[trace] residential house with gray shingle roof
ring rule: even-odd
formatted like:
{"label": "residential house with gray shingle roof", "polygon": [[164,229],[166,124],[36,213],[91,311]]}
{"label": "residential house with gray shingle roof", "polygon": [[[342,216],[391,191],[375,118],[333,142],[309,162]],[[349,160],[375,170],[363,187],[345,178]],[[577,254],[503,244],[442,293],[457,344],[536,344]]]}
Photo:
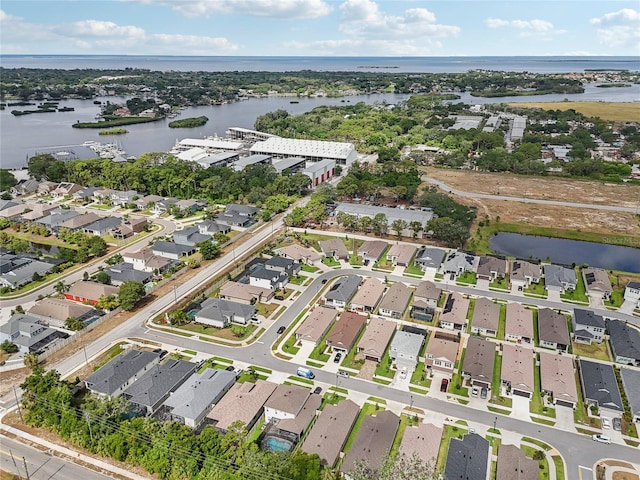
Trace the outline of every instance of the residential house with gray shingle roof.
{"label": "residential house with gray shingle roof", "polygon": [[477,274],[478,278],[490,281],[494,281],[499,278],[505,278],[507,271],[507,260],[491,256],[481,256],[478,261]]}
{"label": "residential house with gray shingle roof", "polygon": [[545,280],[545,286],[548,291],[556,291],[562,293],[568,290],[575,290],[577,285],[577,276],[575,270],[564,266],[549,264],[551,265],[544,265],[543,269]]}
{"label": "residential house with gray shingle roof", "polygon": [[233,323],[245,325],[255,314],[256,310],[254,306],[218,298],[207,298],[201,305],[201,309],[197,311],[194,317],[195,322],[219,328],[223,328],[230,323]]}
{"label": "residential house with gray shingle roof", "polygon": [[0,286],[5,286],[14,289],[32,282],[36,273],[42,278],[53,269],[54,264],[40,261],[35,259],[20,255],[4,254],[0,258]]}
{"label": "residential house with gray shingle roof", "polygon": [[98,236],[105,236],[110,234],[121,225],[122,219],[118,217],[107,217],[96,221],[83,227],[83,231],[86,233]]}
{"label": "residential house with gray shingle roof", "polygon": [[247,382],[234,384],[231,388],[213,408],[207,416],[207,423],[213,425],[215,429],[225,434],[234,422],[240,422],[244,424],[246,432],[251,430],[264,411],[264,404],[275,390],[277,386],[277,384],[259,379],[255,383]]}
{"label": "residential house with gray shingle roof", "polygon": [[392,446],[400,421],[399,417],[391,411],[379,411],[376,416],[365,415],[352,444],[344,459],[341,470],[348,479],[349,477],[348,473],[355,467],[357,462],[365,462],[368,467],[373,470],[379,469],[383,463]]}
{"label": "residential house with gray shingle roof", "polygon": [[457,292],[452,292],[447,295],[444,306],[439,318],[439,327],[450,330],[465,330],[467,323],[467,314],[470,304],[470,300]]}
{"label": "residential house with gray shingle roof", "polygon": [[345,245],[340,238],[332,238],[327,240],[320,240],[318,243],[322,252],[325,257],[331,257],[337,260],[347,260],[349,257],[349,253]]}
{"label": "residential house with gray shingle roof", "polygon": [[601,409],[603,408],[623,412],[623,405],[615,374],[612,365],[583,359],[579,359],[578,364],[583,395],[586,405],[592,404]]}
{"label": "residential house with gray shingle roof", "polygon": [[437,273],[445,257],[446,251],[436,248],[424,247],[419,249],[414,259],[414,263],[420,266],[423,271],[429,273],[433,274]]}
{"label": "residential house with gray shingle roof", "polygon": [[236,382],[236,373],[220,369],[206,368],[203,372],[194,374],[168,397],[162,407],[163,413],[169,416],[172,420],[186,425],[193,429],[199,429],[213,405],[217,403]]}
{"label": "residential house with gray shingle roof", "polygon": [[574,308],[572,319],[572,323],[574,334],[574,340],[577,342],[589,344],[594,342],[601,343],[605,333],[605,323],[603,317],[590,310]]}
{"label": "residential house with gray shingle roof", "polygon": [[199,228],[197,226],[193,226],[178,230],[174,231],[172,235],[173,240],[176,244],[194,247],[198,244],[203,242],[212,240],[211,235],[201,233]]}
{"label": "residential house with gray shingle roof", "polygon": [[426,338],[426,332],[422,334],[413,332],[400,330],[395,333],[389,349],[389,355],[394,365],[399,369],[405,367],[411,371],[415,369],[419,359],[419,355]]}
{"label": "residential house with gray shingle roof", "polygon": [[67,334],[46,326],[43,321],[36,317],[28,314],[15,314],[10,317],[8,321],[0,326],[0,343],[7,341],[11,342],[17,347],[19,352],[25,354],[32,352],[38,354],[42,353],[53,344],[56,340],[69,337]]}
{"label": "residential house with gray shingle roof", "polygon": [[193,246],[180,245],[173,242],[161,241],[157,241],[152,245],[151,249],[154,255],[175,260],[179,260],[183,258],[196,253],[197,248]]}
{"label": "residential house with gray shingle roof", "polygon": [[455,438],[450,439],[445,468],[445,477],[449,480],[463,479],[476,480],[485,480],[487,477],[489,453],[489,443],[486,439],[475,433],[465,434],[462,440]]}
{"label": "residential house with gray shingle roof", "polygon": [[525,452],[516,446],[507,444],[500,444],[498,447],[497,461],[496,480],[538,480],[540,471],[538,462],[526,456]]}
{"label": "residential house with gray shingle roof", "polygon": [[571,343],[569,331],[567,323],[567,318],[562,314],[548,308],[542,308],[538,310],[538,335],[540,347],[556,349],[560,351],[567,351]]}
{"label": "residential house with gray shingle roof", "polygon": [[616,362],[631,365],[640,366],[640,333],[637,328],[619,320],[611,320],[607,322],[607,328],[610,338],[610,345]]}
{"label": "residential house with gray shingle roof", "polygon": [[150,368],[123,392],[123,396],[130,404],[132,408],[136,413],[144,415],[153,415],[170,394],[186,381],[196,370],[197,364],[183,360],[167,359],[164,363],[155,365]]}
{"label": "residential house with gray shingle roof", "polygon": [[492,381],[495,361],[496,346],[493,342],[477,336],[470,336],[467,341],[467,345],[462,367],[462,374],[470,380],[472,386],[482,387],[490,389]]}
{"label": "residential house with gray shingle roof", "polygon": [[355,275],[349,275],[338,278],[332,285],[329,290],[325,295],[327,303],[344,309],[349,304],[356,293],[362,281],[362,277]]}
{"label": "residential house with gray shingle roof", "polygon": [[477,269],[478,257],[468,253],[460,251],[454,251],[449,253],[442,266],[442,272],[446,274],[453,274],[458,276],[465,272],[473,272]]}
{"label": "residential house with gray shingle roof", "polygon": [[619,369],[623,387],[624,388],[629,405],[633,423],[640,423],[640,395],[637,394],[640,392],[640,371],[638,370],[623,367]]}
{"label": "residential house with gray shingle roof", "polygon": [[159,362],[161,358],[160,353],[134,349],[133,348],[121,353],[88,377],[85,381],[86,388],[96,394],[103,397],[117,397],[130,385],[138,378]]}
{"label": "residential house with gray shingle roof", "polygon": [[634,308],[640,308],[640,282],[628,282],[625,288],[624,300],[631,302],[634,306]]}

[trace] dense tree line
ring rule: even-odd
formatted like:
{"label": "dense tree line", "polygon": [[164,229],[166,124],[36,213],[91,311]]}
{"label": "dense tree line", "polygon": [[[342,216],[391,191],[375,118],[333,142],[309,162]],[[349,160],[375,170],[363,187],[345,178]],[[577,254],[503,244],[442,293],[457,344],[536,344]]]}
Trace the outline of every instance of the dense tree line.
{"label": "dense tree line", "polygon": [[420,174],[414,162],[407,160],[395,162],[391,161],[383,163],[365,164],[353,163],[345,176],[337,185],[337,195],[352,197],[357,196],[367,200],[375,200],[384,194],[384,196],[392,197],[397,200],[410,200],[414,197],[421,182]]}

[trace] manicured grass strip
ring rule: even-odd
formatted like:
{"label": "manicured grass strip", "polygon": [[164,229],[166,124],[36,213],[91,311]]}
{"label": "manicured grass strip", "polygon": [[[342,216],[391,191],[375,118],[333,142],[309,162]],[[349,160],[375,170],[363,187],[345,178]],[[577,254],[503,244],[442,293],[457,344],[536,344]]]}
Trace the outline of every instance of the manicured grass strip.
{"label": "manicured grass strip", "polygon": [[564,463],[561,457],[557,455],[554,455],[551,457],[554,463],[556,472],[556,480],[565,480],[565,478]]}
{"label": "manicured grass strip", "polygon": [[386,405],[386,400],[384,399],[373,396],[369,396],[371,397],[368,397],[367,402],[371,402],[376,403],[382,405]]}
{"label": "manicured grass strip", "polygon": [[294,376],[289,376],[288,379],[295,382],[303,383],[311,385],[314,385],[314,381],[306,378]]}
{"label": "manicured grass strip", "polygon": [[348,394],[348,390],[340,387],[331,386],[330,388],[329,386],[329,390],[347,395]]}
{"label": "manicured grass strip", "polygon": [[533,438],[524,436],[523,438],[522,436],[522,441],[540,446],[542,448],[546,451],[550,450],[552,447],[544,442],[541,441]]}
{"label": "manicured grass strip", "polygon": [[183,353],[186,354],[194,356],[197,355],[197,352],[192,350],[183,350]]}
{"label": "manicured grass strip", "polygon": [[423,389],[411,386],[409,386],[409,390],[414,393],[426,395],[428,391]]}
{"label": "manicured grass strip", "polygon": [[306,361],[305,364],[309,366],[314,366],[312,367],[321,368],[325,366],[323,365],[325,364],[316,362],[310,361]]}
{"label": "manicured grass strip", "polygon": [[365,403],[362,408],[347,440],[343,449],[344,452],[347,453],[351,447],[352,444],[363,421],[364,417],[367,415],[374,415],[379,409],[374,405],[369,403]]}
{"label": "manicured grass strip", "polygon": [[551,426],[555,425],[555,421],[551,420],[548,420],[540,418],[533,416],[529,417],[536,423]]}
{"label": "manicured grass strip", "polygon": [[390,380],[386,380],[374,377],[372,380],[373,382],[384,385],[390,385],[391,383],[391,381]]}
{"label": "manicured grass strip", "polygon": [[256,371],[263,372],[268,374],[272,374],[272,370],[264,367],[253,365],[252,365],[248,368],[251,368]]}
{"label": "manicured grass strip", "polygon": [[436,471],[440,472],[444,470],[446,459],[450,441],[451,438],[455,438],[462,439],[463,435],[467,433],[467,429],[449,425],[445,425],[443,429],[443,434],[441,440],[439,449],[438,454],[436,466]]}

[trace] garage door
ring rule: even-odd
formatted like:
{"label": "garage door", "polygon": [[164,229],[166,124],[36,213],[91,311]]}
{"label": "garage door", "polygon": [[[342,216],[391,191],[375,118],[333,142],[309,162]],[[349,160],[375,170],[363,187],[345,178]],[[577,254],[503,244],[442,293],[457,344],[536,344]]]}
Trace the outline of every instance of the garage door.
{"label": "garage door", "polygon": [[557,400],[556,403],[558,405],[567,407],[574,408],[574,404],[573,403],[560,400]]}
{"label": "garage door", "polygon": [[528,398],[531,398],[531,393],[526,391],[522,391],[514,389],[512,392],[515,395],[520,396]]}

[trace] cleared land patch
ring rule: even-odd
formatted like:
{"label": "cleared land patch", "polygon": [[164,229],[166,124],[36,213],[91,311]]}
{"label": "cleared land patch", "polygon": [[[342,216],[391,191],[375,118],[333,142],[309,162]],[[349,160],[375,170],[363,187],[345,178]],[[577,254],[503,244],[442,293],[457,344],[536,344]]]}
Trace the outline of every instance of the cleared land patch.
{"label": "cleared land patch", "polygon": [[568,102],[554,102],[510,103],[510,106],[522,108],[538,108],[546,110],[559,110],[563,111],[571,109],[583,114],[588,117],[599,117],[604,120],[617,121],[623,121],[640,122],[640,109],[637,104],[629,102]]}

